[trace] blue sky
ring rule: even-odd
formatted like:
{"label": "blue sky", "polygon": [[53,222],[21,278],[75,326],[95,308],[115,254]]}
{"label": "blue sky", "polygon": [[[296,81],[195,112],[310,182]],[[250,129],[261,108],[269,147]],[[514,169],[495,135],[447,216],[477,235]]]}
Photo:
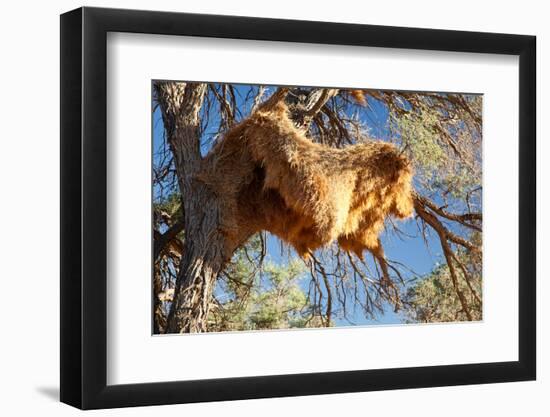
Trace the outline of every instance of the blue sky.
{"label": "blue sky", "polygon": [[[429,273],[441,259],[441,249],[438,240],[433,236],[428,236],[428,247],[420,234],[415,219],[399,222],[400,229],[407,235],[412,237],[401,239],[393,233],[384,232],[381,238],[387,258],[402,263],[417,274],[422,275]],[[368,125],[371,137],[387,141],[390,135],[388,127],[388,111],[384,105],[375,101],[364,111],[364,122]],[[357,325],[395,324],[403,322],[404,318],[398,313],[394,313],[393,307],[388,305],[384,310],[383,314],[378,315],[375,320],[366,318],[359,307],[349,315],[350,320]],[[203,154],[207,153],[216,134],[216,129],[219,123],[219,114],[216,110],[210,113],[209,125],[203,134],[201,147]],[[163,147],[164,136],[164,129],[159,109],[153,115],[153,146],[155,152]],[[280,242],[277,237],[269,235],[267,240],[268,258],[276,263],[283,262],[287,259],[285,254],[281,258]],[[243,105],[245,97],[251,86],[239,84],[236,88],[237,96],[237,104],[241,113],[237,115],[238,121],[249,113],[249,106]],[[416,276],[411,272],[403,270],[402,274],[406,281]],[[348,321],[336,318],[335,322],[336,326],[351,325]],[[305,278],[302,286],[307,287],[308,283]],[[269,96],[272,90],[268,90],[264,96]],[[154,155],[155,162],[158,162],[158,155]],[[158,189],[153,191],[156,198]]]}

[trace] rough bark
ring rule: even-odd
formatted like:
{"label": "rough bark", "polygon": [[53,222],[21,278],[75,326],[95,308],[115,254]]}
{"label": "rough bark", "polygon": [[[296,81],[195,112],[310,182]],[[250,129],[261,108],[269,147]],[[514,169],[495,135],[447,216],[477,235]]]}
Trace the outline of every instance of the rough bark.
{"label": "rough bark", "polygon": [[196,183],[189,194],[193,196],[186,206],[186,214],[185,223],[186,237],[179,272],[177,277],[173,303],[168,317],[166,333],[204,332],[207,328],[207,318],[217,275],[224,265],[226,260],[227,249],[224,237],[219,231],[219,209],[214,195],[205,187]]}
{"label": "rough bark", "polygon": [[[229,242],[220,231],[220,221],[221,209],[216,195],[202,183],[196,180],[196,174],[203,168],[206,161],[201,158],[200,147],[200,111],[208,87],[204,83],[156,82],[154,87],[161,110],[169,145],[173,153],[184,214],[183,222],[176,230],[184,229],[186,235],[171,308],[168,315],[165,332],[172,333],[203,332],[207,330],[207,320],[214,287],[217,276],[235,249],[235,242]],[[316,89],[306,96],[304,101],[294,112],[302,125],[308,125],[311,119],[337,90]],[[164,245],[172,238],[173,230],[169,230],[155,244],[155,256],[159,255]],[[264,105],[284,99],[288,92],[288,88],[280,88]]]}
{"label": "rough bark", "polygon": [[291,118],[298,127],[308,128],[314,118],[328,101],[338,93],[339,89],[316,88],[309,91],[302,91],[295,89],[296,93],[287,97],[287,101],[291,112]]}
{"label": "rough bark", "polygon": [[185,224],[183,219],[175,222],[166,232],[162,234],[155,232],[154,241],[153,259],[156,262],[163,251],[168,245],[176,239],[177,235],[184,230]]}
{"label": "rough bark", "polygon": [[153,330],[154,334],[160,334],[164,329],[166,324],[165,322],[165,318],[162,312],[161,300],[158,296],[162,290],[162,286],[160,274],[155,270],[153,281]]}
{"label": "rough bark", "polygon": [[194,179],[203,162],[200,151],[200,110],[203,103],[206,90],[206,84],[170,82],[157,82],[155,88],[158,102],[161,107],[164,124],[169,144],[173,153],[184,212],[184,227],[186,235],[180,267],[177,277],[173,300],[167,321],[166,333],[201,332],[206,330],[210,302],[217,275],[223,266],[228,252],[223,234],[219,232],[219,209],[216,197],[202,184]]}

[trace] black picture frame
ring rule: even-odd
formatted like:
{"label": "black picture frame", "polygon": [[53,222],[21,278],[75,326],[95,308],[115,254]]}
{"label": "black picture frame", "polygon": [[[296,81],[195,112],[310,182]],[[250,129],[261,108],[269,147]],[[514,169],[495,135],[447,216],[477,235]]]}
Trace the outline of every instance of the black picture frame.
{"label": "black picture frame", "polygon": [[[351,392],[534,380],[536,376],[536,157],[535,131],[536,121],[536,38],[532,36],[300,21],[96,8],[85,7],[61,15],[61,355],[61,401],[82,409],[105,408]],[[108,386],[106,382],[107,369],[106,256],[107,233],[106,42],[107,32],[121,32],[344,45],[516,55],[519,59],[519,355],[519,361],[404,368],[247,377]]]}

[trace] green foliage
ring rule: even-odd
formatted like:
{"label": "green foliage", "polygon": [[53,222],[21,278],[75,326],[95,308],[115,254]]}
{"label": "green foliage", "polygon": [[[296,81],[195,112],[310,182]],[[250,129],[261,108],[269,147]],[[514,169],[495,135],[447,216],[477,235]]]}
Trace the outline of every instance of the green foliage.
{"label": "green foliage", "polygon": [[[414,106],[407,109],[402,108],[390,112],[390,124],[401,145],[413,162],[415,167],[415,180],[420,189],[431,193],[435,192],[457,199],[463,199],[481,184],[481,133],[477,128],[473,128],[465,121],[470,121],[470,114],[464,110],[453,108],[453,113],[438,106],[429,98],[417,99]],[[463,96],[473,109],[480,107],[481,100],[479,96]]]}
{"label": "green foliage", "polygon": [[446,154],[439,142],[436,127],[438,120],[434,112],[427,112],[415,113],[409,112],[395,119],[396,124],[400,133],[403,146],[408,149],[411,159],[416,163],[414,164],[425,172],[425,174],[431,174],[433,170],[440,168],[447,160]]}
{"label": "green foliage", "polygon": [[173,193],[162,199],[162,201],[158,201],[154,203],[154,210],[158,212],[162,212],[166,213],[171,216],[180,215],[181,209],[181,199],[179,193]]}
{"label": "green foliage", "polygon": [[238,251],[230,264],[221,275],[215,292],[217,303],[212,307],[209,319],[209,331],[276,329],[318,327],[319,324],[312,313],[312,307],[309,303],[306,293],[301,285],[307,271],[302,261],[295,259],[291,259],[284,263],[267,262],[257,271],[254,255],[258,256],[259,246],[259,239],[255,238],[246,247]]}
{"label": "green foliage", "polygon": [[[442,210],[459,215],[481,212],[482,97],[478,95],[365,90],[366,101],[375,109],[383,106],[383,111],[374,110],[369,106],[363,106],[343,90],[328,101],[312,122],[309,133],[318,142],[340,148],[368,137],[395,142],[411,160],[415,168],[414,187],[416,192],[431,201]],[[256,236],[235,253],[230,263],[219,273],[208,319],[208,331],[226,331],[312,327],[321,327],[333,318],[361,306],[369,319],[384,311],[380,306],[389,300],[382,287],[378,269],[358,260],[353,264],[347,260],[347,254],[336,247],[319,257],[326,281],[319,269],[308,270],[288,252],[276,263],[270,262],[260,237]],[[467,320],[457,293],[464,294],[474,320],[481,320],[481,258],[466,252],[449,240],[450,247],[463,266],[455,265],[459,288],[453,285],[448,264],[436,265],[430,273],[410,284],[407,265],[399,267],[404,279],[402,284],[395,279],[396,290],[402,295],[408,322],[438,322]],[[247,93],[243,87],[236,87],[237,99],[230,99],[234,87],[213,83],[201,112],[202,124],[201,151],[206,152],[216,138],[226,130],[231,120],[238,121],[250,111],[260,87],[251,85]],[[168,142],[164,138],[154,162],[154,230],[159,236],[182,218],[181,201]],[[155,270],[162,284],[159,291],[173,288],[181,254],[174,250],[155,263]],[[480,236],[467,236],[471,231],[467,223],[471,223],[477,231],[482,225],[481,218],[462,222],[455,221],[436,211],[426,209],[450,231],[480,247]],[[415,236],[408,227],[401,231],[388,228],[388,236],[394,231],[404,238],[425,239],[428,247],[438,240],[430,225],[417,217],[420,232]],[[289,97],[304,97],[311,89],[296,89]],[[183,242],[184,231],[177,236]],[[269,86],[265,97],[273,91]],[[397,278],[391,269],[390,278]],[[327,295],[332,294],[329,304]]]}
{"label": "green foliage", "polygon": [[[424,323],[437,322],[466,321],[468,316],[464,313],[450,274],[449,266],[447,264],[437,265],[431,273],[415,282],[407,291],[405,298],[407,307],[406,312],[409,322],[419,322]],[[458,267],[456,271],[458,276],[458,288],[464,295],[468,303],[473,319],[478,321],[482,319],[482,304],[477,300],[481,301],[482,290],[481,259],[475,259],[465,253],[461,253],[458,258],[467,268],[469,282],[469,286],[464,273]]]}
{"label": "green foliage", "polygon": [[[153,222],[154,229],[162,233],[177,221],[182,219],[183,215],[181,200],[178,193],[172,193],[166,197],[161,201],[157,201],[153,203],[154,223]],[[183,232],[180,232],[180,237],[183,238]]]}
{"label": "green foliage", "polygon": [[302,262],[294,260],[284,266],[268,263],[264,268],[264,279],[267,285],[255,291],[251,305],[249,319],[253,328],[258,329],[290,328],[295,327],[305,327],[307,318],[301,312],[303,308],[307,305],[307,299],[306,295],[299,286],[299,282],[305,272]]}

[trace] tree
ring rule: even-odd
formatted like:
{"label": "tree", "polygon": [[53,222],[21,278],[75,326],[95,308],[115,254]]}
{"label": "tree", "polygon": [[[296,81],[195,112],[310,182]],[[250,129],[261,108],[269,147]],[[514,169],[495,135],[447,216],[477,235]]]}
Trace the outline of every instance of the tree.
{"label": "tree", "polygon": [[253,261],[259,254],[261,245],[260,240],[256,235],[245,247],[238,250],[230,264],[220,274],[214,294],[214,305],[211,310],[208,320],[208,331],[223,331],[300,328],[309,327],[318,327],[320,322],[319,318],[316,314],[314,306],[309,303],[307,295],[301,285],[307,272],[302,262],[295,260],[282,264],[277,264],[271,261],[263,264],[260,272],[256,271],[257,263]]}
{"label": "tree", "polygon": [[[415,281],[413,285],[408,288],[406,296],[406,311],[410,321],[427,323],[434,322],[465,321],[469,319],[459,299],[455,296],[457,289],[448,264],[441,264],[436,266],[430,274]],[[454,261],[460,265],[458,275],[460,279],[455,282],[470,307],[469,313],[472,320],[482,320],[482,304],[481,300],[482,288],[482,277],[481,258],[471,254],[463,250],[459,250]],[[471,240],[479,240],[477,233]]]}
{"label": "tree", "polygon": [[207,318],[216,277],[226,261],[226,253],[235,248],[224,248],[225,240],[218,230],[217,219],[219,209],[216,196],[203,184],[192,180],[201,168],[202,161],[200,150],[200,119],[199,115],[207,89],[206,84],[171,83],[155,83],[156,96],[161,109],[169,145],[173,155],[183,210],[183,226],[186,236],[184,243],[174,290],[174,296],[166,326],[167,332],[198,332],[206,330]]}
{"label": "tree", "polygon": [[[272,89],[264,86],[250,86],[246,94],[231,84],[155,82],[154,98],[162,117],[167,144],[157,156],[154,183],[159,191],[155,204],[155,296],[156,332],[207,332],[215,297],[214,292],[235,254],[253,235],[243,236],[241,240],[229,239],[219,229],[223,209],[218,195],[198,178],[205,169],[215,170],[214,162],[207,155],[229,129],[245,119],[266,101],[284,100],[294,124],[308,133],[308,138],[318,143],[336,148],[367,141],[372,132],[364,114],[369,108],[383,107],[388,114],[387,137],[379,138],[383,142],[393,143],[413,162],[415,169],[413,201],[420,234],[429,242],[428,235],[436,233],[453,285],[454,295],[468,321],[475,318],[461,284],[472,277],[458,255],[459,250],[481,256],[481,244],[469,238],[471,231],[481,232],[481,97],[472,95],[313,88],[276,89],[268,95]],[[335,311],[345,318],[351,301],[369,315],[381,311],[384,302],[391,302],[397,310],[403,305],[402,290],[406,287],[402,272],[407,267],[385,257],[380,244],[378,251],[372,251],[375,263],[348,252],[335,242],[308,254],[310,283],[307,298],[323,314],[318,315],[323,325],[330,325]],[[390,219],[386,226],[398,237],[406,236]],[[162,206],[171,201],[173,210],[163,210]],[[174,297],[163,302],[167,290]]]}

